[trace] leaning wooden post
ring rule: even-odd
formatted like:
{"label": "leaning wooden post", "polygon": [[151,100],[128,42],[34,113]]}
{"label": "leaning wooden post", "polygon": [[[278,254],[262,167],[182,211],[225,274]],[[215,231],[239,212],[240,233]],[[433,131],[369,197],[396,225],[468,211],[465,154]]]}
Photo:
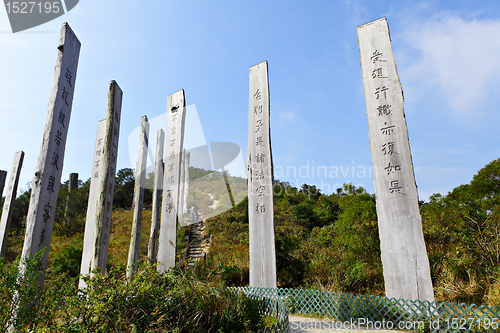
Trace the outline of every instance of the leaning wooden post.
{"label": "leaning wooden post", "polygon": [[0,199],[3,195],[3,192],[7,175],[7,171],[3,170],[0,170]]}
{"label": "leaning wooden post", "polygon": [[101,120],[98,124],[93,159],[91,177],[91,181],[88,202],[85,227],[84,236],[84,241],[82,255],[80,274],[79,287],[81,289],[86,289],[86,284],[84,278],[86,276],[91,272],[92,250],[94,243],[94,235],[96,212],[96,205],[99,194],[98,192],[100,184],[101,168],[102,156],[106,125],[105,120]]}
{"label": "leaning wooden post", "polygon": [[177,221],[177,209],[179,190],[180,166],[180,162],[183,145],[183,138],[186,108],[185,105],[184,91],[181,90],[167,97],[167,121],[168,135],[164,176],[161,222],[159,238],[158,257],[158,263],[157,270],[162,273],[175,265]]}
{"label": "leaning wooden post", "polygon": [[181,195],[183,195],[183,205],[181,208],[184,217],[185,219],[188,214],[188,209],[189,187],[189,180],[190,158],[190,153],[186,153],[185,155],[184,162],[184,179],[183,184],[184,182],[183,192],[181,192]]}
{"label": "leaning wooden post", "polygon": [[146,174],[149,133],[149,124],[147,116],[142,116],[141,124],[138,160],[136,170],[134,193],[134,211],[133,222],[131,232],[131,238],[129,251],[126,277],[129,282],[133,279],[134,275],[137,270],[139,254],[142,219],[142,212],[144,197]]}
{"label": "leaning wooden post", "polygon": [[386,296],[390,298],[405,299],[433,300],[433,290],[428,259],[422,229],[421,217],[419,212],[418,195],[415,181],[403,104],[403,94],[392,51],[388,25],[385,17],[358,27],[357,31],[369,129],[370,148],[374,167],[374,174],[378,223]]}
{"label": "leaning wooden post", "polygon": [[14,160],[12,168],[10,175],[8,187],[4,202],[0,223],[0,257],[5,257],[7,241],[13,212],[13,206],[16,198],[18,183],[20,175],[24,157],[24,152],[20,151],[15,154]]}
{"label": "leaning wooden post", "polygon": [[101,273],[105,274],[108,252],[110,227],[115,183],[116,165],[117,157],[123,92],[115,81],[111,81],[109,85],[107,107],[105,122],[105,131],[102,149],[102,157],[100,165],[98,196],[96,204],[96,210],[91,261],[90,269],[92,277],[92,270],[99,268]]}
{"label": "leaning wooden post", "polygon": [[150,236],[148,244],[148,253],[149,263],[152,265],[156,263],[158,242],[158,237],[160,222],[161,199],[162,195],[163,169],[163,159],[164,141],[165,133],[161,128],[157,133],[156,159],[155,160],[155,172],[152,203],[152,216]]}
{"label": "leaning wooden post", "polygon": [[32,191],[26,223],[26,231],[24,245],[21,258],[21,271],[24,275],[24,260],[32,257],[41,250],[45,249],[41,264],[42,273],[38,281],[43,288],[43,285],[49,252],[54,220],[63,164],[67,134],[70,120],[78,62],[81,44],[67,23],[62,26],[59,43],[57,60],[53,84],[50,97],[42,143],[35,174],[32,183]]}
{"label": "leaning wooden post", "polygon": [[273,189],[273,168],[270,135],[270,114],[268,72],[267,60],[250,68],[249,75],[249,130],[247,156],[248,194],[249,233],[250,287],[263,287],[276,288],[276,266],[274,224]]}
{"label": "leaning wooden post", "polygon": [[227,171],[226,171],[223,166],[222,171],[222,172],[226,187],[230,200],[233,208],[234,206],[235,208],[235,203],[230,186],[227,175]]}
{"label": "leaning wooden post", "polygon": [[183,209],[184,205],[184,197],[185,175],[185,162],[186,150],[184,149],[183,148],[181,156],[180,169],[179,187],[178,204],[178,220],[180,225],[183,226],[184,218],[184,213]]}

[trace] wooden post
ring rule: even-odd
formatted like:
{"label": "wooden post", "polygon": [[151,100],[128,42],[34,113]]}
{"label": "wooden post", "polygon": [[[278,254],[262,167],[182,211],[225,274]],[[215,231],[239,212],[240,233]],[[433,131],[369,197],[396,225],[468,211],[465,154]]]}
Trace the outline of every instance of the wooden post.
{"label": "wooden post", "polygon": [[65,209],[64,218],[68,223],[67,219],[68,219],[67,213],[73,208],[70,202],[70,192],[73,190],[78,188],[78,173],[70,173],[69,177],[68,188],[68,193],[66,206]]}
{"label": "wooden post", "polygon": [[418,202],[418,195],[415,181],[403,104],[403,94],[392,51],[388,25],[385,17],[357,27],[357,31],[369,129],[369,139],[374,169],[377,214],[386,294],[389,298],[405,299],[434,300],[429,264],[423,234]]}
{"label": "wooden post", "polygon": [[102,156],[106,125],[105,120],[102,120],[98,123],[92,167],[91,180],[88,203],[84,236],[84,240],[80,273],[79,288],[84,290],[86,287],[86,283],[82,277],[86,276],[91,272],[92,250],[94,243],[94,234],[96,214],[96,205],[99,194],[98,192],[100,184],[101,168]]}
{"label": "wooden post", "polygon": [[10,175],[8,187],[4,202],[3,207],[0,223],[0,257],[5,257],[6,252],[6,248],[10,226],[12,218],[13,210],[13,206],[16,198],[17,192],[18,183],[20,175],[24,157],[24,152],[20,151],[15,154],[14,160],[12,168]]}
{"label": "wooden post", "polygon": [[3,192],[7,175],[7,171],[3,170],[0,170],[0,198],[3,197]]}
{"label": "wooden post", "polygon": [[131,232],[131,238],[129,251],[126,277],[129,282],[133,279],[135,272],[137,271],[140,245],[140,241],[142,221],[142,212],[144,197],[146,174],[149,133],[149,124],[147,116],[143,116],[141,120],[141,125],[138,160],[136,168],[136,172],[134,192],[134,211],[133,222]]}
{"label": "wooden post", "polygon": [[33,256],[41,250],[46,249],[41,264],[42,273],[38,281],[43,288],[43,285],[49,252],[54,220],[63,164],[67,134],[70,120],[78,62],[81,44],[69,25],[66,23],[62,26],[58,49],[58,53],[53,84],[50,97],[42,143],[35,174],[32,183],[32,191],[26,223],[26,231],[24,245],[21,258],[21,275],[25,271],[23,261]]}
{"label": "wooden post", "polygon": [[190,158],[190,154],[192,153],[187,153],[185,154],[184,163],[184,179],[183,184],[184,182],[183,192],[180,194],[184,196],[183,202],[183,206],[181,207],[184,218],[185,220],[188,213],[188,209],[189,187],[189,180]]}
{"label": "wooden post", "polygon": [[69,182],[68,191],[71,191],[78,188],[78,180],[79,174],[77,173],[70,173],[69,178]]}
{"label": "wooden post", "polygon": [[180,162],[183,145],[183,138],[186,108],[185,103],[184,91],[181,90],[167,97],[167,110],[168,134],[164,175],[164,179],[162,205],[161,224],[159,237],[158,262],[157,270],[162,273],[175,265],[177,221],[177,209],[179,190],[180,166]]}
{"label": "wooden post", "polygon": [[164,141],[165,133],[161,128],[157,133],[156,159],[155,162],[155,171],[152,208],[152,218],[150,236],[148,244],[148,253],[149,263],[152,265],[156,263],[157,259],[158,238],[160,217],[163,176],[163,159]]}
{"label": "wooden post", "polygon": [[222,171],[223,175],[227,191],[233,208],[234,206],[235,208],[235,203],[230,186],[227,176],[227,173],[223,166]]}
{"label": "wooden post", "polygon": [[184,148],[182,151],[181,157],[180,170],[179,187],[178,206],[178,220],[180,225],[184,227],[184,213],[183,209],[184,205],[184,197],[185,175],[185,159],[186,151]]}
{"label": "wooden post", "polygon": [[109,241],[109,237],[115,180],[121,113],[123,92],[115,81],[111,81],[109,85],[107,107],[105,123],[105,131],[102,149],[101,157],[100,169],[98,177],[98,196],[96,204],[96,212],[91,260],[91,271],[98,267],[103,275],[106,269]]}
{"label": "wooden post", "polygon": [[250,68],[249,75],[249,134],[247,154],[248,193],[249,233],[250,286],[276,288],[276,266],[274,224],[273,189],[273,168],[270,135],[270,117],[268,71],[267,60]]}

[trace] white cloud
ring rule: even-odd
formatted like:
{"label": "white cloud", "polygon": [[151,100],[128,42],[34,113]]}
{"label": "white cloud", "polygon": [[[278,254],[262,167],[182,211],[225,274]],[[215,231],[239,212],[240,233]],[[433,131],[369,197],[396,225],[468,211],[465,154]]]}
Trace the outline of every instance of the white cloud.
{"label": "white cloud", "polygon": [[472,113],[496,92],[500,90],[500,62],[498,58],[500,54],[500,20],[473,20],[467,21],[457,16],[449,15],[427,21],[421,20],[410,23],[399,37],[405,43],[409,44],[410,48],[403,51],[406,61],[411,64],[405,73],[414,85],[425,85],[429,87],[438,87],[447,99],[446,103],[461,114]]}

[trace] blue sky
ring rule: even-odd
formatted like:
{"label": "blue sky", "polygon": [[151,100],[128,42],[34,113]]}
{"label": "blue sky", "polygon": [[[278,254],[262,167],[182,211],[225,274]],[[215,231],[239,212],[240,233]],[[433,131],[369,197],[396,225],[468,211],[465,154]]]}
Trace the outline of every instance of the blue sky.
{"label": "blue sky", "polygon": [[[84,181],[90,177],[97,122],[105,117],[107,87],[110,80],[116,80],[124,92],[118,168],[135,167],[129,156],[129,136],[145,114],[151,119],[166,113],[166,96],[180,89],[185,89],[187,105],[195,105],[207,142],[225,141],[239,144],[245,157],[247,143],[248,99],[248,69],[263,60],[268,60],[271,103],[271,137],[276,179],[289,182],[293,185],[314,184],[328,194],[347,181],[365,187],[370,194],[374,192],[367,124],[356,31],[357,26],[385,16],[389,24],[395,58],[405,97],[405,110],[415,172],[420,198],[426,200],[434,193],[446,193],[459,185],[468,183],[479,169],[500,156],[498,129],[500,117],[500,3],[496,1],[245,1],[105,1],[81,0],[73,10],[52,21],[24,32],[12,34],[5,10],[0,9],[0,169],[10,171],[15,152],[23,149],[26,154],[19,188],[24,189],[32,178],[39,152],[56,56],[56,49],[61,24],[68,22],[82,43],[75,93],[66,149],[62,182],[73,172],[78,172]],[[325,166],[329,173],[317,175],[317,166]]]}

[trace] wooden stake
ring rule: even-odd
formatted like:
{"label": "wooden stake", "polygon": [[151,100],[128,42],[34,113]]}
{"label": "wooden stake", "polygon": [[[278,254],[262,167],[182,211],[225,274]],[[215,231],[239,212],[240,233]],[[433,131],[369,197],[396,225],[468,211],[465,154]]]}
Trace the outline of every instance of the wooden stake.
{"label": "wooden stake", "polygon": [[148,246],[148,253],[149,263],[152,265],[156,263],[157,259],[158,238],[160,223],[161,198],[162,196],[163,170],[163,157],[164,143],[165,133],[161,128],[157,133],[156,159],[155,162],[155,172],[153,193],[152,212],[152,218],[150,236]]}
{"label": "wooden stake", "polygon": [[18,183],[20,175],[24,157],[24,152],[20,151],[15,154],[14,160],[12,168],[10,175],[8,187],[4,202],[0,223],[0,257],[5,257],[7,241],[13,212],[13,206],[16,198],[17,192]]}
{"label": "wooden stake", "polygon": [[261,287],[276,288],[276,262],[274,228],[273,185],[273,170],[270,133],[270,118],[268,72],[267,60],[250,68],[249,75],[250,80],[249,103],[249,129],[247,157],[248,193],[249,233],[250,287]]}
{"label": "wooden stake", "polygon": [[162,206],[161,223],[159,238],[158,259],[157,270],[162,273],[175,265],[177,221],[177,209],[179,190],[181,153],[183,148],[183,138],[186,108],[185,105],[184,91],[181,90],[167,97],[167,117],[168,127],[167,152],[165,164]]}
{"label": "wooden stake", "polygon": [[63,165],[66,141],[70,119],[76,79],[78,62],[81,44],[76,36],[67,23],[62,26],[59,44],[54,79],[49,102],[42,143],[35,173],[32,183],[32,191],[26,223],[26,231],[24,245],[21,258],[21,274],[25,273],[23,261],[32,257],[41,250],[46,249],[40,266],[42,273],[38,281],[43,288],[44,278],[49,252],[58,195]]}
{"label": "wooden stake", "polygon": [[133,278],[138,266],[142,220],[142,212],[144,197],[147,161],[149,129],[149,123],[147,117],[143,116],[141,120],[141,125],[138,160],[136,170],[134,193],[134,214],[131,232],[131,239],[128,257],[127,272],[126,279],[130,282]]}
{"label": "wooden stake", "polygon": [[98,178],[99,179],[98,196],[96,204],[96,211],[94,231],[91,261],[91,271],[98,267],[103,275],[105,273],[107,261],[109,241],[109,237],[115,180],[120,124],[123,92],[115,81],[111,81],[109,85],[107,107],[105,123],[105,132],[102,149],[102,156]]}

